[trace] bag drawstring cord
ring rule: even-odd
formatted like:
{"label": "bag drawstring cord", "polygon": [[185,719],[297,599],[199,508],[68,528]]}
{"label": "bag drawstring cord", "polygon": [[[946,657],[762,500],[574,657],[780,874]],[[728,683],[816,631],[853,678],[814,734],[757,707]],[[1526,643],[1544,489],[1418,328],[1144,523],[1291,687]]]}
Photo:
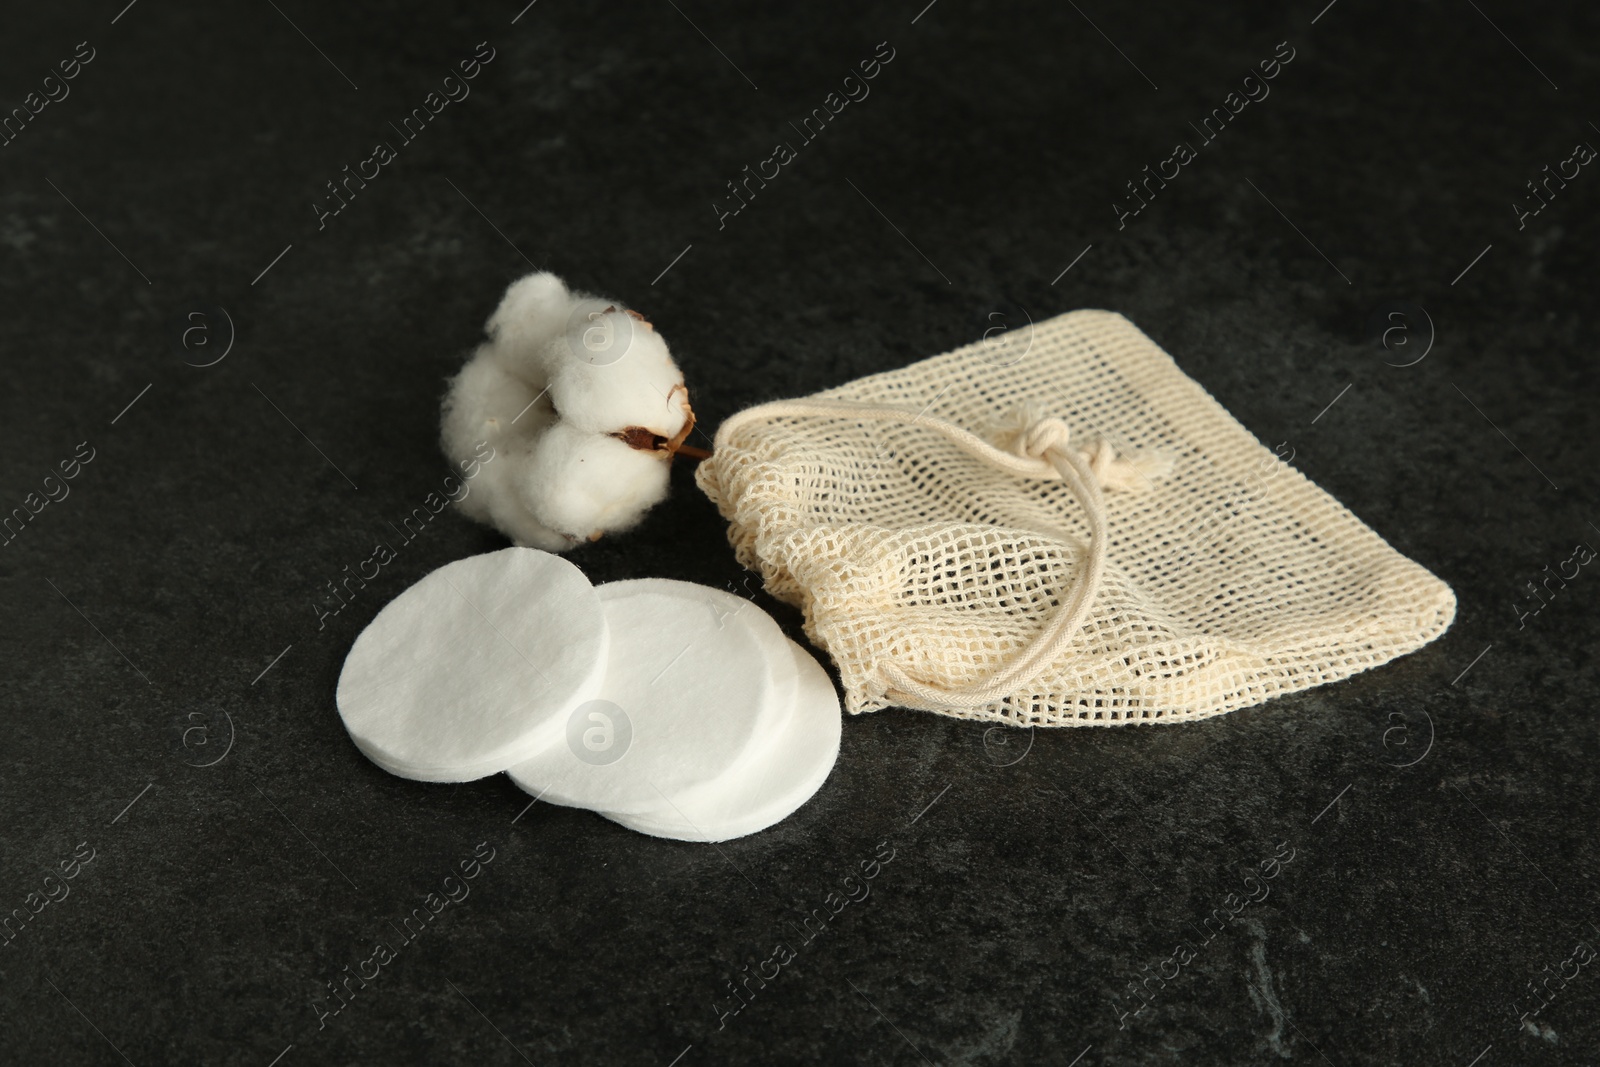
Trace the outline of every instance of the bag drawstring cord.
{"label": "bag drawstring cord", "polygon": [[892,661],[877,665],[886,685],[885,696],[899,704],[930,708],[974,708],[998,702],[1028,686],[1057,660],[1081,627],[1099,592],[1106,563],[1107,521],[1101,486],[1124,487],[1130,485],[1130,471],[1137,473],[1136,464],[1118,457],[1110,443],[1100,439],[1085,452],[1071,446],[1071,430],[1059,417],[1034,418],[1014,436],[1013,450],[1005,451],[965,429],[943,419],[887,405],[838,400],[802,399],[771,402],[743,410],[723,422],[716,433],[715,454],[722,455],[734,430],[750,422],[783,417],[851,418],[866,421],[891,421],[933,429],[976,458],[996,468],[1022,477],[1057,478],[1065,482],[1085,512],[1090,531],[1087,565],[1053,617],[1049,619],[1033,643],[1004,666],[980,682],[952,688],[933,686],[913,679]]}

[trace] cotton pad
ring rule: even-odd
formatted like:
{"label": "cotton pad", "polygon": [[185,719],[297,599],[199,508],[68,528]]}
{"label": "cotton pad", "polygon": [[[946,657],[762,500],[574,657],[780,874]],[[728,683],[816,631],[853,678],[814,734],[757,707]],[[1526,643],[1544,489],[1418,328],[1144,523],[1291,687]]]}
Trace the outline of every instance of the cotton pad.
{"label": "cotton pad", "polygon": [[[713,618],[720,626],[733,619],[752,629],[766,656],[768,669],[772,672],[776,692],[780,695],[780,715],[792,699],[799,681],[799,667],[788,650],[791,643],[774,619],[752,601],[719,588],[671,579],[643,578],[614,581],[595,588],[602,604],[636,593],[654,591],[664,594],[704,598],[711,606]],[[768,728],[778,725],[778,719],[769,719]]]}
{"label": "cotton pad", "polygon": [[628,828],[657,837],[689,841],[722,841],[761,831],[787,818],[815,794],[832,770],[838,754],[841,734],[841,712],[838,696],[826,671],[805,649],[791,641],[785,641],[799,676],[795,703],[786,725],[761,746],[757,756],[718,782],[716,794],[704,793],[696,798],[680,795],[650,814],[632,815],[602,812],[605,817]]}
{"label": "cotton pad", "polygon": [[665,798],[719,791],[722,780],[775,732],[792,709],[797,670],[775,622],[751,602],[716,589],[683,582],[647,579],[603,585],[596,591],[611,632],[609,668],[593,700],[573,710],[566,743],[553,745],[508,770],[518,787],[550,803],[623,814],[651,813],[661,809]]}
{"label": "cotton pad", "polygon": [[596,694],[605,676],[610,636],[597,592],[578,569],[560,557],[534,549],[514,547],[457,561],[430,573],[386,606],[359,636],[346,659],[337,688],[337,705],[350,737],[368,758],[397,776],[426,781],[467,781],[496,773],[558,742],[571,712]]}

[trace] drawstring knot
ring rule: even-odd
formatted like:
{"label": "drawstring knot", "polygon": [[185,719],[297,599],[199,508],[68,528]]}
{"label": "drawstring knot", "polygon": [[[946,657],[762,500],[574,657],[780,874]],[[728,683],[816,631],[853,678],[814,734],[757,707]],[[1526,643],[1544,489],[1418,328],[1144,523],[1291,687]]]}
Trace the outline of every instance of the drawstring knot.
{"label": "drawstring knot", "polygon": [[[1030,402],[1019,406],[1010,419],[996,427],[993,438],[998,448],[1023,459],[1040,460],[1049,465],[1051,450],[1074,448],[1102,488],[1118,490],[1136,490],[1145,487],[1153,477],[1164,476],[1171,465],[1154,456],[1125,457],[1108,439],[1101,437],[1073,447],[1071,429],[1062,419],[1046,414],[1038,404]],[[1047,476],[1054,472],[1046,469]]]}
{"label": "drawstring knot", "polygon": [[1060,418],[1048,417],[1032,421],[1022,432],[1014,448],[1015,453],[1028,458],[1046,458],[1049,451],[1056,448],[1066,449],[1071,439],[1071,429]]}

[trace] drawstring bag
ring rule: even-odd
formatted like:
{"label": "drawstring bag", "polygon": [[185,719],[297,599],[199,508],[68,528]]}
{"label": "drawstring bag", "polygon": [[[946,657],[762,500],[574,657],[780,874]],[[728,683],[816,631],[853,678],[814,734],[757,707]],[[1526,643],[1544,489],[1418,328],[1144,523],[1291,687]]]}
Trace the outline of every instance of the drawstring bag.
{"label": "drawstring bag", "polygon": [[1402,555],[1325,492],[1264,446],[1128,320],[1114,313],[1086,310],[1058,316],[998,345],[983,342],[804,398],[761,404],[725,420],[695,477],[725,518],[739,563],[760,573],[770,593],[802,609],[807,635],[835,661],[852,714],[899,706],[1021,725],[1080,726],[1196,720],[1350,676],[1423,646],[1444,632],[1454,618],[1455,598],[1447,584]]}

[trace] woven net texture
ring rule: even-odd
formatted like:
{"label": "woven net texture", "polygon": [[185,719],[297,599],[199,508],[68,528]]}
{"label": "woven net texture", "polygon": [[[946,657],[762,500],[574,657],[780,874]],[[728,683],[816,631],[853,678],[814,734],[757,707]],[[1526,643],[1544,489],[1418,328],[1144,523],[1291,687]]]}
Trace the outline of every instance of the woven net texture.
{"label": "woven net texture", "polygon": [[953,689],[979,682],[1028,649],[1084,567],[1090,528],[1079,502],[1060,480],[1022,477],[993,468],[921,424],[780,414],[735,425],[697,470],[697,483],[723,513],[739,563],[760,573],[770,593],[802,609],[806,633],[837,665],[851,714],[907,703],[958,717],[1048,727],[1184,721],[1207,717],[1350,676],[1418,648],[1445,632],[1455,615],[1455,596],[1446,584],[1395,550],[1358,518],[1258,441],[1162,350],[1120,314],[1083,309],[1014,333],[1000,346],[983,342],[819,393],[814,397],[890,405],[945,420],[992,440],[1024,407],[1065,420],[1075,441],[1109,441],[1121,455],[1157,457],[1168,469],[1127,491],[1105,490],[1106,564],[1090,611],[1066,648],[1026,685],[984,706],[957,707],[892,700],[880,666],[889,662],[920,683]]}

